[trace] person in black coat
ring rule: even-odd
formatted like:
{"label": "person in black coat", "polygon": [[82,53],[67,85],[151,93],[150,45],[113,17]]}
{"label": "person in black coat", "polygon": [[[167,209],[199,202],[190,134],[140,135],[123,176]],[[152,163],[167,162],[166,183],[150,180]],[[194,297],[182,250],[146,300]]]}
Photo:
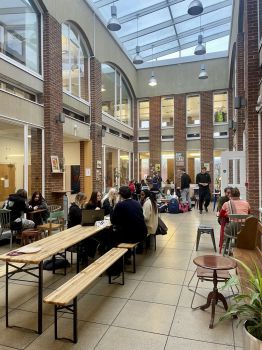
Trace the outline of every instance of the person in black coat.
{"label": "person in black coat", "polygon": [[33,221],[34,221],[36,226],[41,225],[42,225],[44,221],[46,221],[50,214],[48,209],[46,201],[43,197],[40,191],[35,191],[32,196],[31,200],[29,202],[29,208],[32,210],[44,209],[44,211],[39,213],[35,213],[33,216]]}
{"label": "person in black coat", "polygon": [[208,172],[207,174],[207,169],[206,167],[202,167],[201,170],[201,172],[197,174],[196,179],[196,183],[198,184],[199,188],[199,206],[200,214],[202,214],[203,209],[203,205],[204,203],[205,211],[208,212],[208,206],[210,202],[211,197],[210,190],[209,186],[211,182],[211,178],[209,174]]}
{"label": "person in black coat", "polygon": [[87,198],[85,194],[81,192],[80,192],[76,195],[75,200],[76,201],[72,203],[69,209],[68,218],[68,228],[74,227],[75,226],[81,224],[82,218],[82,209],[85,204],[87,200]]}
{"label": "person in black coat", "polygon": [[101,202],[102,196],[101,192],[97,191],[93,191],[90,198],[89,202],[83,207],[86,209],[94,210],[97,209],[101,209]]}

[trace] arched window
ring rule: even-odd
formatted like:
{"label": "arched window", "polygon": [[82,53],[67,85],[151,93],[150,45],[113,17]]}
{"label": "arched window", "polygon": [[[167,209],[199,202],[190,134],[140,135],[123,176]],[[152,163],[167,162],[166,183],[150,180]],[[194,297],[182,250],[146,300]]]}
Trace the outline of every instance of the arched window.
{"label": "arched window", "polygon": [[41,28],[41,15],[33,1],[29,0],[0,0],[0,52],[37,73],[41,73],[41,61],[40,56],[41,42],[40,38]]}
{"label": "arched window", "polygon": [[63,87],[64,91],[69,93],[75,96],[83,99],[88,101],[88,56],[87,49],[85,45],[84,41],[80,33],[73,24],[69,23],[64,23],[62,26],[62,52],[63,74]]}
{"label": "arched window", "polygon": [[116,118],[120,121],[131,126],[132,124],[132,95],[125,79],[121,73],[116,68],[111,66],[107,64],[102,64],[102,111]]}

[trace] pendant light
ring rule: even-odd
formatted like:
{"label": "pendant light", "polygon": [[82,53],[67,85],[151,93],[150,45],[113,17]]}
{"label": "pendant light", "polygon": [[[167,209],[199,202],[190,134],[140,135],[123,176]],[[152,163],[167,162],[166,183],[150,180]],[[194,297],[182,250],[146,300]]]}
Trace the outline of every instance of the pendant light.
{"label": "pendant light", "polygon": [[113,5],[111,7],[111,17],[108,22],[107,27],[110,31],[117,31],[121,29],[121,26],[117,18],[117,8],[114,4],[114,0],[113,2]]}
{"label": "pendant light", "polygon": [[154,87],[157,85],[157,81],[154,75],[153,66],[153,45],[152,48],[152,69],[151,76],[148,83],[149,86]]}
{"label": "pendant light", "polygon": [[200,72],[198,78],[201,80],[203,80],[208,78],[208,74],[205,68],[205,65],[203,64],[201,64]]}
{"label": "pendant light", "polygon": [[197,55],[204,55],[206,52],[206,48],[204,44],[203,46],[203,36],[200,34],[198,37],[198,44],[195,49],[194,54]]}
{"label": "pendant light", "polygon": [[188,14],[193,15],[191,16],[196,16],[201,14],[203,11],[203,6],[200,0],[193,0],[190,4],[188,8]]}
{"label": "pendant light", "polygon": [[140,55],[140,46],[138,44],[138,17],[140,16],[137,16],[137,39],[136,54],[133,59],[133,63],[136,64],[141,64],[143,63],[143,59]]}

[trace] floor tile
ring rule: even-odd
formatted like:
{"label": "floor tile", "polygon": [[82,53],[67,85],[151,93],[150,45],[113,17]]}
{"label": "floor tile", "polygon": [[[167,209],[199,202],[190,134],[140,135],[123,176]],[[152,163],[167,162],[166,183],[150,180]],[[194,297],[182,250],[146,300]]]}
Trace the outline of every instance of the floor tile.
{"label": "floor tile", "polygon": [[165,269],[166,268],[160,268],[150,267],[144,276],[142,281],[147,281],[163,283],[175,284],[182,285],[185,277],[186,271],[184,270],[177,270],[169,268]]}
{"label": "floor tile", "polygon": [[213,350],[234,350],[234,346],[229,346],[221,345],[213,343],[206,342],[180,338],[174,337],[169,337],[166,345],[165,350]]}
{"label": "floor tile", "polygon": [[136,271],[135,273],[131,272],[131,271],[133,267],[132,265],[128,265],[127,267],[126,265],[125,278],[126,279],[131,279],[138,280],[142,280],[149,269],[149,267],[145,266],[136,266]]}
{"label": "floor tile", "polygon": [[[78,320],[93,322],[110,325],[119,313],[127,301],[126,299],[116,298],[86,294],[80,298],[79,297],[78,304]],[[63,317],[67,318],[72,316],[63,313]]]}
{"label": "floor tile", "polygon": [[210,311],[192,310],[189,308],[178,307],[176,311],[175,317],[172,326],[170,334],[174,336],[191,339],[216,343],[230,345],[234,345],[234,342],[232,330],[232,321],[226,321],[222,323],[218,323],[218,312],[216,315],[214,327],[213,329],[209,329],[210,317]]}
{"label": "floor tile", "polygon": [[144,301],[157,303],[171,305],[177,305],[181,290],[182,287],[178,285],[165,284],[161,283],[149,282],[142,281],[136,289],[134,293],[132,294],[131,299],[134,300]]}
{"label": "floor tile", "polygon": [[[14,308],[16,308],[30,299],[35,295],[37,294],[37,287],[33,286],[20,285],[13,283],[9,283],[9,307]],[[5,300],[4,295],[0,300],[0,306],[3,307],[5,306]],[[2,291],[5,291],[5,288],[3,288]]]}
{"label": "floor tile", "polygon": [[135,301],[130,300],[125,306],[116,319],[113,324],[117,326],[150,332],[162,334],[168,334],[172,321],[174,315],[175,307],[173,306],[158,304]]}
{"label": "floor tile", "polygon": [[[74,345],[70,342],[63,340],[54,340],[54,327],[53,325],[50,327],[28,347],[27,346],[26,350],[68,350],[72,349],[83,350],[93,350],[108,328],[108,326],[104,325],[79,321],[78,324],[78,337],[79,339],[77,345]],[[72,338],[72,320],[64,318],[60,318],[58,321],[58,336],[63,337]]]}
{"label": "floor tile", "polygon": [[155,261],[152,266],[155,267],[170,268],[177,269],[181,269],[186,270],[190,260],[190,256],[188,253],[185,257],[185,255],[173,256],[166,257],[164,256],[158,257]]}
{"label": "floor tile", "polygon": [[108,278],[105,277],[100,280],[94,287],[90,289],[89,294],[117,297],[124,298],[129,298],[134,291],[137,286],[138,286],[139,282],[140,281],[127,279],[125,281],[125,285],[113,284],[109,284],[108,282]]}
{"label": "floor tile", "polygon": [[167,337],[163,335],[155,334],[133,330],[111,326],[100,342],[96,348],[96,350],[124,350],[122,349],[129,350],[164,350]]}
{"label": "floor tile", "polygon": [[240,347],[244,347],[244,338],[243,325],[241,324],[238,325],[238,321],[236,320],[234,320],[233,323],[233,329],[235,342],[235,346]]}

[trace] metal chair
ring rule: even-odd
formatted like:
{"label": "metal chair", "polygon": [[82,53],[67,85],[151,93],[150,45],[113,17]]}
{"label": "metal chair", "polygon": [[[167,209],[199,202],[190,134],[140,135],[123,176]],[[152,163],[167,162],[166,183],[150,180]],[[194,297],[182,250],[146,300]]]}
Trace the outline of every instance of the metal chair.
{"label": "metal chair", "polygon": [[240,231],[242,226],[244,226],[246,219],[251,215],[247,214],[229,214],[229,223],[225,226],[224,237],[225,244],[224,247],[223,255],[230,255],[233,241],[235,242],[239,231]]}
{"label": "metal chair", "polygon": [[60,205],[52,204],[54,205],[49,205],[47,206],[50,213],[54,212],[59,211],[61,210],[61,206]]}
{"label": "metal chair", "polygon": [[11,230],[10,225],[11,221],[10,219],[10,215],[11,211],[7,209],[0,209],[0,237],[1,237],[4,231],[10,231],[10,249],[12,249],[13,234],[13,230]]}

